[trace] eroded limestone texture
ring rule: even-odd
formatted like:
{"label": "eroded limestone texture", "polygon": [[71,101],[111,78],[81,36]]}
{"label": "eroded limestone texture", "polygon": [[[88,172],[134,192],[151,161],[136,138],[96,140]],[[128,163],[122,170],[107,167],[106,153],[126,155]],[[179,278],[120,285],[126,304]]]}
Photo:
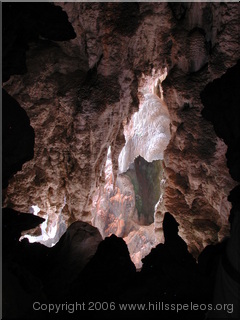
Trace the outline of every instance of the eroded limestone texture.
{"label": "eroded limestone texture", "polygon": [[164,152],[169,142],[171,136],[170,131],[170,122],[168,109],[164,101],[160,100],[158,96],[152,93],[144,94],[143,102],[140,105],[139,111],[135,113],[129,123],[125,128],[125,135],[126,143],[119,156],[119,169],[120,173],[125,172],[139,155],[149,162],[156,160],[162,160],[164,156]]}
{"label": "eroded limestone texture", "polygon": [[[158,237],[164,212],[169,211],[179,223],[180,234],[188,245],[192,252],[196,255],[208,244],[223,238],[228,232],[228,217],[231,206],[227,199],[229,192],[235,184],[229,174],[225,160],[226,146],[222,140],[217,137],[212,126],[201,115],[202,105],[200,94],[207,83],[221,76],[234,65],[239,57],[239,3],[189,3],[179,4],[157,3],[58,3],[66,13],[76,35],[75,39],[67,41],[41,37],[29,42],[29,49],[26,55],[27,74],[11,76],[4,84],[5,90],[17,100],[27,113],[35,133],[35,152],[34,159],[24,164],[21,172],[17,173],[9,184],[4,204],[27,213],[32,205],[38,205],[41,210],[49,215],[49,224],[56,220],[61,211],[68,226],[75,220],[91,221],[92,215],[93,198],[99,187],[104,186],[105,181],[104,172],[108,147],[111,146],[114,184],[116,183],[119,155],[125,144],[123,127],[130,122],[132,114],[138,109],[142,96],[139,92],[143,75],[151,77],[154,69],[162,75],[167,69],[167,77],[162,83],[161,97],[167,107],[171,124],[171,139],[163,155],[164,168],[161,185],[162,193],[155,214],[155,230]],[[160,123],[153,132],[161,132]]]}
{"label": "eroded limestone texture", "polygon": [[141,259],[150,252],[151,248],[156,244],[156,240],[154,226],[154,209],[160,195],[160,187],[159,178],[161,170],[161,164],[158,160],[150,163],[139,157],[135,160],[130,169],[125,173],[118,175],[115,184],[113,182],[113,174],[110,148],[108,154],[105,169],[105,185],[98,190],[94,196],[92,212],[92,224],[99,229],[103,238],[110,236],[113,234],[123,238],[127,244],[131,258],[137,268],[141,268],[142,264]]}

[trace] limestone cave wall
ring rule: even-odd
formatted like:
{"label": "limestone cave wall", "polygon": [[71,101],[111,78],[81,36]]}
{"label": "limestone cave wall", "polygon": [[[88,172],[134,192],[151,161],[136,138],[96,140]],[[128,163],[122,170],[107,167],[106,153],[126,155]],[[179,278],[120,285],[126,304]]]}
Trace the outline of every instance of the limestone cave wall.
{"label": "limestone cave wall", "polygon": [[[18,39],[6,44],[4,55],[8,64],[3,87],[25,110],[35,134],[34,157],[23,165],[21,170],[12,177],[4,194],[3,205],[24,212],[29,212],[31,206],[36,205],[41,209],[40,215],[47,216],[50,229],[54,226],[60,214],[68,225],[77,220],[91,222],[94,195],[105,183],[105,167],[108,150],[110,146],[113,170],[113,183],[117,180],[119,155],[125,144],[124,127],[131,122],[131,117],[138,109],[142,96],[143,78],[166,72],[165,80],[161,80],[162,98],[169,112],[171,137],[163,156],[163,170],[164,186],[154,214],[154,231],[159,242],[162,234],[162,223],[164,212],[169,211],[180,224],[180,234],[196,257],[207,244],[218,242],[228,234],[228,218],[231,206],[227,199],[230,191],[236,184],[229,174],[226,157],[227,147],[223,140],[217,136],[212,125],[201,114],[203,107],[200,94],[208,83],[219,77],[236,64],[239,57],[239,3],[79,3],[50,3],[48,14],[57,9],[59,16],[64,15],[65,26],[41,11],[37,12],[33,4],[17,7],[6,6],[5,39]],[[19,49],[21,59],[16,60],[14,47]],[[10,61],[19,61],[17,65],[12,65]],[[15,19],[14,29],[10,19]]]}

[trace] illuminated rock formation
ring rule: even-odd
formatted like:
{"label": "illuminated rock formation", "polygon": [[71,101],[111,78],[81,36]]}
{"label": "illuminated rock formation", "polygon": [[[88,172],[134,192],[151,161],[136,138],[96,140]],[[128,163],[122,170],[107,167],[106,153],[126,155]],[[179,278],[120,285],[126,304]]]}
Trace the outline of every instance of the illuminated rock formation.
{"label": "illuminated rock formation", "polygon": [[162,160],[164,157],[164,152],[170,140],[170,122],[168,109],[164,102],[159,99],[158,96],[149,93],[144,95],[144,99],[140,106],[139,111],[135,113],[125,129],[125,135],[126,143],[119,156],[119,169],[120,173],[125,172],[139,155],[149,162],[156,160]]}
{"label": "illuminated rock formation", "polygon": [[[230,2],[213,3],[209,2],[195,3],[140,2],[134,3],[63,2],[42,4],[3,4],[3,85],[10,108],[4,108],[4,185],[3,199],[4,213],[9,215],[4,223],[3,242],[3,319],[15,318],[48,319],[77,319],[81,316],[109,319],[126,318],[146,319],[150,315],[157,319],[206,319],[208,305],[214,302],[233,308],[232,302],[238,305],[239,279],[239,187],[239,123],[239,4]],[[152,309],[150,302],[198,303],[206,309],[174,311]],[[148,304],[151,310],[118,312],[119,302]],[[58,313],[32,309],[34,300],[49,306],[61,305],[65,309]],[[79,302],[80,306],[91,301],[95,311],[83,310],[74,313],[71,306]],[[212,316],[228,318],[231,310],[225,310]],[[234,311],[239,319],[239,308],[234,306]],[[23,211],[24,224],[18,219]],[[216,294],[212,291],[216,282]]]}
{"label": "illuminated rock formation", "polygon": [[[181,235],[195,256],[208,244],[217,242],[228,234],[228,217],[231,205],[227,200],[228,193],[235,185],[227,169],[225,155],[227,146],[217,137],[211,124],[200,115],[203,107],[199,94],[209,82],[223,75],[238,60],[239,7],[238,3],[187,3],[181,4],[153,3],[59,3],[57,7],[61,6],[74,30],[63,39],[40,32],[28,41],[29,48],[26,54],[26,66],[21,75],[6,76],[4,88],[26,111],[35,133],[35,147],[34,158],[23,165],[22,170],[11,179],[6,194],[4,205],[27,213],[33,205],[37,205],[48,218],[49,227],[55,224],[61,213],[67,226],[76,220],[89,221],[99,219],[92,216],[94,198],[105,184],[104,170],[107,158],[107,151],[110,146],[113,171],[113,185],[117,187],[117,170],[125,171],[138,155],[149,161],[161,159],[163,168],[159,181],[161,193],[154,215],[155,240],[161,241],[163,212],[168,211],[178,220]],[[148,130],[135,130],[137,134],[143,135],[143,140],[132,135],[133,124],[138,129],[141,122],[147,124]],[[121,235],[127,222],[122,217],[118,229],[113,231]],[[144,84],[154,83],[154,90],[143,91]],[[129,204],[134,215],[134,194]],[[107,207],[103,214],[109,220],[111,216]],[[121,199],[121,195],[116,192],[114,201]],[[32,25],[28,20],[24,20],[29,29]],[[101,221],[101,231],[105,228]],[[158,105],[158,112],[153,109]]]}

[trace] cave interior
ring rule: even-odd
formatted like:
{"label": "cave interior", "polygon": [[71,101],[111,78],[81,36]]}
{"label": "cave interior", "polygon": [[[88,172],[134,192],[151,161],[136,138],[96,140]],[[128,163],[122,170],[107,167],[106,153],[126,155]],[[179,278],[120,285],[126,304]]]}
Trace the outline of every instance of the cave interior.
{"label": "cave interior", "polygon": [[[62,319],[86,317],[111,319],[115,318],[158,319],[240,319],[240,185],[240,55],[239,32],[240,10],[239,3],[229,2],[152,2],[85,2],[11,3],[3,2],[2,7],[2,185],[2,253],[3,319]],[[123,304],[131,305],[136,307],[122,309]]]}

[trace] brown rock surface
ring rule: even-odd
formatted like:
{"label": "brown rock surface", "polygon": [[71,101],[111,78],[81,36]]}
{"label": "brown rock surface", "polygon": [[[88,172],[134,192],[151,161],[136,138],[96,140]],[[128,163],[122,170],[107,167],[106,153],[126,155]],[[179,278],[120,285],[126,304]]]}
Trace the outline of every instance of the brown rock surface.
{"label": "brown rock surface", "polygon": [[124,145],[123,126],[129,121],[141,98],[141,83],[143,76],[151,76],[153,69],[163,74],[167,68],[167,76],[162,85],[164,102],[168,108],[171,124],[171,139],[164,154],[164,171],[162,179],[162,194],[155,213],[155,231],[160,232],[163,213],[168,210],[176,219],[180,225],[180,234],[195,255],[207,245],[220,239],[227,234],[228,224],[227,220],[231,206],[227,199],[229,192],[235,185],[228,172],[225,159],[226,147],[223,141],[217,137],[211,124],[202,118],[201,111],[203,107],[200,98],[200,93],[207,83],[224,74],[226,70],[234,65],[239,57],[239,3],[188,3],[171,5],[166,3],[74,3],[59,3],[67,14],[76,34],[76,39],[64,42],[41,40],[30,44],[26,62],[28,73],[12,76],[4,85],[5,90],[14,97],[26,111],[35,132],[35,154],[34,159],[24,164],[22,171],[16,174],[10,182],[4,204],[20,211],[28,212],[30,206],[37,205],[52,218],[48,221],[55,221],[60,212],[64,214],[67,225],[76,220],[91,221],[91,216],[93,196],[104,182],[104,168],[106,161],[108,147],[111,145],[114,181],[116,181],[119,155]]}

